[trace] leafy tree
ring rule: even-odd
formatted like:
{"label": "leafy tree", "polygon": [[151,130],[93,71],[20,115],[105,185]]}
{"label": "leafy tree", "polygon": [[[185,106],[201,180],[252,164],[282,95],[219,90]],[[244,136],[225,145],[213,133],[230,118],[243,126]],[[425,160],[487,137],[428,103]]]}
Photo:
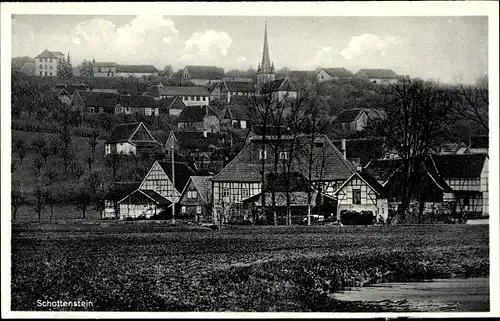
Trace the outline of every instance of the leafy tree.
{"label": "leafy tree", "polygon": [[84,59],[82,63],[79,66],[80,75],[84,77],[92,77],[94,76],[94,72],[93,68],[94,66],[94,62],[90,61],[88,61]]}
{"label": "leafy tree", "polygon": [[164,67],[163,70],[160,71],[159,76],[162,77],[166,77],[164,78],[171,79],[173,77],[174,73],[173,69],[171,65],[168,65]]}

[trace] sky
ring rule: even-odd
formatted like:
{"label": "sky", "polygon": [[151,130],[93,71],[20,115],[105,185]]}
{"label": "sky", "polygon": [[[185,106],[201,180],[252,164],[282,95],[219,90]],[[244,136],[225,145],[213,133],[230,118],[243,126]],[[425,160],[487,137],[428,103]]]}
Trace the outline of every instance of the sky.
{"label": "sky", "polygon": [[458,82],[471,83],[488,72],[488,18],[479,16],[427,17],[364,17],[208,16],[175,16],[59,15],[12,15],[12,56],[29,56],[33,58],[45,49],[69,53],[73,66],[77,66],[83,59],[101,61],[113,61],[120,64],[151,64],[160,69],[169,64],[176,70],[188,65],[215,65],[226,70],[256,68],[262,57],[264,27],[267,20],[270,57],[276,68],[288,67],[292,70],[313,70],[319,67],[331,68],[343,67],[355,73],[362,68],[389,68],[400,74],[449,83]]}

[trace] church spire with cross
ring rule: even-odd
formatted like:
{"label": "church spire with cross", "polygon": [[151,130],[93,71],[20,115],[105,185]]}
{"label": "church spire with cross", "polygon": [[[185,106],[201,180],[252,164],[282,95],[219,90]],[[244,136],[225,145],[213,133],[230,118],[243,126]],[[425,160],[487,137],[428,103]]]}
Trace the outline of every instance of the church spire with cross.
{"label": "church spire with cross", "polygon": [[262,61],[259,66],[257,70],[257,88],[259,88],[264,84],[270,81],[275,79],[274,68],[274,63],[271,64],[269,52],[267,32],[267,20],[265,24],[264,37],[264,44],[263,48]]}

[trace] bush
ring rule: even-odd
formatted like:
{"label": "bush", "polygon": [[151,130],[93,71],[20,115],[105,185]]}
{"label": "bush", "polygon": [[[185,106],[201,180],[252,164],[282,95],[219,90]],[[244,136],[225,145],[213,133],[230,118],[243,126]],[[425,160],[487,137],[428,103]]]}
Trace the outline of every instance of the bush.
{"label": "bush", "polygon": [[373,225],[376,219],[372,211],[363,211],[359,212],[355,211],[351,211],[343,210],[340,214],[342,224],[347,225]]}

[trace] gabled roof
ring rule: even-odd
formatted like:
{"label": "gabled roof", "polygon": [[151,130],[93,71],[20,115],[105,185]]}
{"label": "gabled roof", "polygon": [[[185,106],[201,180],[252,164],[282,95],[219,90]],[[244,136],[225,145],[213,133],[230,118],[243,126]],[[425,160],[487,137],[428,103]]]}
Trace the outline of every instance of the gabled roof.
{"label": "gabled roof", "polygon": [[116,72],[119,73],[156,73],[158,72],[157,68],[152,65],[116,65]]}
{"label": "gabled roof", "polygon": [[354,75],[349,71],[342,67],[343,68],[324,68],[320,69],[323,70],[329,75],[333,77],[353,77]]}
{"label": "gabled roof", "polygon": [[486,154],[454,154],[450,155],[435,155],[431,156],[438,174],[443,178],[480,178],[487,156]]}
{"label": "gabled roof", "polygon": [[22,56],[24,57],[13,57],[11,60],[11,68],[14,69],[19,69],[23,67],[26,63],[34,63],[34,59],[31,58],[26,56]]}
{"label": "gabled roof", "polygon": [[63,56],[65,55],[60,52],[56,51],[53,52],[46,49],[44,51],[35,57],[35,59],[46,58],[58,58],[58,56]]}
{"label": "gabled roof", "polygon": [[115,107],[118,103],[120,95],[113,93],[94,92],[86,91],[77,91],[78,95],[80,96],[86,107]]}
{"label": "gabled roof", "polygon": [[210,96],[210,92],[208,88],[201,86],[165,86],[157,88],[159,96]]}
{"label": "gabled roof", "polygon": [[141,122],[139,123],[132,123],[118,124],[113,130],[111,134],[106,141],[106,143],[112,143],[129,142],[133,138],[134,134],[138,131],[141,126],[146,130],[148,134],[152,137],[145,125]]}
{"label": "gabled roof", "polygon": [[389,69],[360,69],[356,75],[357,76],[366,77],[370,79],[398,79],[398,76],[393,70]]}
{"label": "gabled roof", "polygon": [[93,65],[93,67],[115,67],[118,65],[114,62],[94,62]]}
{"label": "gabled roof", "polygon": [[121,95],[118,102],[121,106],[128,107],[137,107],[148,108],[146,107],[152,108],[156,107],[156,102],[152,96],[132,95]]}
{"label": "gabled roof", "polygon": [[364,167],[364,171],[367,172],[378,181],[384,182],[384,183],[388,181],[400,167],[402,163],[400,159],[375,159],[377,160],[372,160]]}
{"label": "gabled roof", "polygon": [[487,135],[481,135],[479,136],[471,136],[470,139],[470,148],[479,148],[488,149],[489,147],[489,136]]}
{"label": "gabled roof", "polygon": [[364,111],[364,109],[362,108],[355,108],[351,109],[347,109],[342,111],[338,116],[336,120],[336,122],[341,123],[346,123],[356,121]]}
{"label": "gabled roof", "polygon": [[266,83],[262,86],[262,92],[265,93],[270,93],[278,91],[297,91],[297,89],[294,85],[290,80],[289,78],[281,78],[283,79],[278,79],[270,81]]}
{"label": "gabled roof", "polygon": [[203,121],[206,116],[209,115],[214,115],[218,117],[216,113],[213,110],[213,109],[208,106],[186,106],[181,112],[178,118],[178,122],[199,122]]}
{"label": "gabled roof", "polygon": [[120,200],[119,199],[118,203],[121,203],[128,198],[135,194],[140,194],[156,203],[156,204],[161,205],[170,205],[171,201],[167,199],[155,191],[151,190],[139,189],[137,189],[131,193]]}
{"label": "gabled roof", "polygon": [[[186,162],[174,162],[175,180],[175,189],[179,192],[183,191],[184,188],[190,177],[196,175],[195,171],[188,166]],[[171,182],[172,180],[171,162],[158,161],[158,163],[170,180]]]}
{"label": "gabled roof", "polygon": [[198,191],[202,199],[206,202],[210,202],[211,200],[206,198],[211,198],[212,192],[212,187],[211,178],[214,176],[191,176],[190,179],[193,183]]}
{"label": "gabled roof", "polygon": [[185,67],[189,73],[190,77],[194,79],[222,79],[224,75],[224,69],[213,66],[195,66],[189,65]]}
{"label": "gabled roof", "polygon": [[164,98],[160,100],[156,101],[156,103],[159,108],[166,109],[184,109],[186,106],[180,97],[176,96],[174,97]]}
{"label": "gabled roof", "polygon": [[[314,144],[313,155],[313,165],[312,180],[343,180],[349,177],[354,171],[353,164],[344,159],[341,153],[326,136],[321,136],[323,144],[321,147]],[[246,144],[239,153],[218,175],[214,176],[213,181],[243,181],[256,182],[261,181],[261,163],[258,157],[262,142],[261,140],[251,139]],[[292,160],[292,170],[298,172],[307,172],[308,165],[310,162],[307,158],[310,138],[306,136],[300,138],[295,150]],[[266,162],[266,172],[271,172],[273,166],[271,162]],[[268,151],[271,147],[267,146]]]}
{"label": "gabled roof", "polygon": [[338,192],[344,188],[353,178],[358,177],[362,180],[369,186],[380,196],[386,196],[387,192],[385,188],[371,175],[367,172],[361,172],[357,171],[350,176],[334,193],[334,194],[338,194]]}
{"label": "gabled roof", "polygon": [[224,117],[225,119],[238,120],[245,120],[247,121],[251,119],[251,112],[249,108],[249,107],[242,105],[230,105],[226,108],[226,112],[224,113]]}
{"label": "gabled roof", "polygon": [[224,83],[228,91],[233,92],[242,92],[251,93],[255,91],[254,85],[252,82],[232,81],[226,80],[228,81],[224,81]]}
{"label": "gabled roof", "polygon": [[214,133],[207,133],[207,137],[203,136],[203,132],[185,131],[174,131],[170,132],[175,136],[180,149],[206,149],[210,146],[217,148],[222,148],[222,144]]}

